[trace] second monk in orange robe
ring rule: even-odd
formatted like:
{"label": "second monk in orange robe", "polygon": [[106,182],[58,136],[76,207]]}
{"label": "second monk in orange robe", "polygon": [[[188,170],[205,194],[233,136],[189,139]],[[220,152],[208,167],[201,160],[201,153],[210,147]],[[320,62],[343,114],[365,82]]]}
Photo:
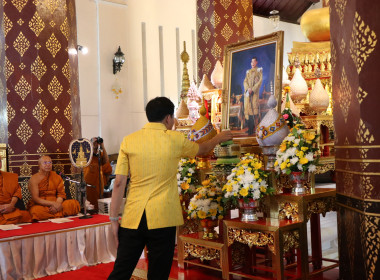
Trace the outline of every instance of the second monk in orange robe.
{"label": "second monk in orange robe", "polygon": [[48,156],[42,156],[39,160],[39,172],[35,174],[30,178],[29,187],[32,197],[29,210],[33,220],[44,220],[52,218],[58,218],[66,216],[76,215],[80,210],[80,206],[78,201],[74,199],[64,200],[66,199],[66,195],[64,187],[64,183],[61,177],[52,171],[52,159]]}

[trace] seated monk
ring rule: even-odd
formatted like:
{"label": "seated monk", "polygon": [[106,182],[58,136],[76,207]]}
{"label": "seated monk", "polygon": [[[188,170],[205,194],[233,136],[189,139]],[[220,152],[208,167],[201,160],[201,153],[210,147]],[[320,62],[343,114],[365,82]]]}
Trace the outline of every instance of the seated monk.
{"label": "seated monk", "polygon": [[74,199],[64,200],[66,199],[66,195],[64,187],[64,183],[61,177],[52,171],[52,159],[48,156],[42,156],[39,160],[39,172],[30,177],[29,186],[32,198],[29,211],[32,217],[33,221],[40,220],[44,220],[52,218],[58,218],[66,216],[76,215],[80,210],[80,206],[78,201]]}
{"label": "seated monk", "polygon": [[[11,224],[31,222],[31,217],[28,211],[22,210],[15,208],[15,206],[18,200],[22,200],[21,190],[20,186],[18,182],[18,175],[13,173],[6,172],[0,171],[0,225]],[[0,158],[0,170],[2,167],[1,156]]]}

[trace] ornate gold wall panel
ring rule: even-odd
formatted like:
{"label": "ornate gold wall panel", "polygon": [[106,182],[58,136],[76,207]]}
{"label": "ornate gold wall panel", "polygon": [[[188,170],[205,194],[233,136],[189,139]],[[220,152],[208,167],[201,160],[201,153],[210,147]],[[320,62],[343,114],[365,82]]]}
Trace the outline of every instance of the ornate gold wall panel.
{"label": "ornate gold wall panel", "polygon": [[11,0],[2,2],[1,7],[2,11],[1,46],[0,52],[1,62],[0,93],[0,141],[8,143],[9,163],[9,170],[27,178],[38,170],[37,163],[40,154],[49,154],[53,160],[54,168],[67,174],[72,173],[70,161],[68,155],[68,146],[73,138],[79,138],[81,134],[78,83],[77,56],[68,54],[69,48],[76,48],[76,29],[75,0]]}
{"label": "ornate gold wall panel", "polygon": [[334,121],[336,136],[335,148],[336,152],[336,172],[338,213],[339,254],[340,258],[340,275],[342,279],[380,279],[380,268],[379,253],[380,245],[379,228],[380,206],[380,128],[378,124],[378,113],[380,106],[380,97],[378,93],[378,61],[380,61],[380,46],[378,41],[380,33],[380,23],[377,19],[380,3],[367,0],[330,0],[331,49],[333,69]]}
{"label": "ornate gold wall panel", "polygon": [[197,19],[198,41],[197,59],[198,63],[198,81],[200,81],[204,73],[210,78],[213,69],[217,60],[223,62],[224,48],[225,45],[253,38],[253,14],[252,1],[246,0],[223,0],[219,1],[209,0],[197,0]]}

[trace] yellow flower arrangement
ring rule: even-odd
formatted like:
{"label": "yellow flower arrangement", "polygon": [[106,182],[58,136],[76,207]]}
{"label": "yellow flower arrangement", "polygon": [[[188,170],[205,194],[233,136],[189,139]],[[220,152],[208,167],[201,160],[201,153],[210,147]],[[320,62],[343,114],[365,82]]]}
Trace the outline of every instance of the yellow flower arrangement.
{"label": "yellow flower arrangement", "polygon": [[246,154],[237,165],[232,171],[230,175],[227,177],[228,181],[222,188],[225,200],[231,200],[233,204],[237,205],[238,199],[243,199],[248,201],[249,197],[250,198],[257,200],[268,194],[272,194],[275,190],[268,185],[268,173],[262,169],[263,165],[259,159],[252,155]]}
{"label": "yellow flower arrangement", "polygon": [[307,131],[302,124],[297,124],[291,131],[288,136],[284,139],[279,148],[276,154],[276,160],[274,164],[275,170],[279,173],[288,174],[288,175],[292,172],[315,172],[318,163],[319,157],[317,154],[318,149],[317,146],[317,140],[319,136],[312,131]]}
{"label": "yellow flower arrangement", "polygon": [[203,181],[201,186],[197,187],[197,192],[191,200],[188,209],[188,218],[197,219],[204,219],[209,218],[213,220],[222,219],[224,215],[224,209],[222,205],[222,190],[215,176],[209,176],[208,180]]}
{"label": "yellow flower arrangement", "polygon": [[189,159],[183,158],[185,159],[181,159],[178,165],[177,177],[177,181],[178,189],[180,195],[183,195],[187,193],[191,193],[195,191],[198,182],[195,171],[196,171],[196,160],[194,159]]}

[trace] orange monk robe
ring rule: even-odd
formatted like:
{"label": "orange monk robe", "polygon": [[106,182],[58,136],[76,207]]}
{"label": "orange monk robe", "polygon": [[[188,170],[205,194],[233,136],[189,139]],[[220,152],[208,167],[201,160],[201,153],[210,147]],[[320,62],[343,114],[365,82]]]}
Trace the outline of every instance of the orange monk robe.
{"label": "orange monk robe", "polygon": [[[18,175],[13,173],[4,172],[0,171],[0,205],[7,204],[11,203],[12,197],[16,197],[20,200],[22,200],[21,189],[18,183]],[[31,217],[28,211],[22,210],[16,208],[13,212],[2,214],[0,212],[0,224],[2,225],[7,224],[11,224],[31,222]]]}
{"label": "orange monk robe", "polygon": [[[32,220],[44,220],[52,218],[60,218],[66,216],[76,215],[80,210],[80,205],[78,201],[74,199],[70,199],[62,201],[62,210],[54,214],[49,212],[49,207],[36,204],[33,200],[31,200],[30,207],[29,211],[32,216]],[[56,201],[58,197],[66,199],[66,195],[64,187],[64,183],[61,177],[51,170],[49,176],[44,178],[38,185],[39,189],[39,197],[45,200],[52,201]]]}
{"label": "orange monk robe", "polygon": [[107,182],[107,176],[111,174],[112,174],[112,168],[109,162],[106,163],[102,165],[103,179],[103,188],[99,188],[99,168],[98,157],[94,156],[93,155],[90,165],[84,168],[84,179],[86,183],[95,186],[95,188],[91,187],[87,187],[86,189],[87,195],[87,199],[91,204],[95,206],[95,210],[98,210],[98,202],[97,202],[100,196],[99,194],[101,191],[101,196],[103,196],[104,187]]}

